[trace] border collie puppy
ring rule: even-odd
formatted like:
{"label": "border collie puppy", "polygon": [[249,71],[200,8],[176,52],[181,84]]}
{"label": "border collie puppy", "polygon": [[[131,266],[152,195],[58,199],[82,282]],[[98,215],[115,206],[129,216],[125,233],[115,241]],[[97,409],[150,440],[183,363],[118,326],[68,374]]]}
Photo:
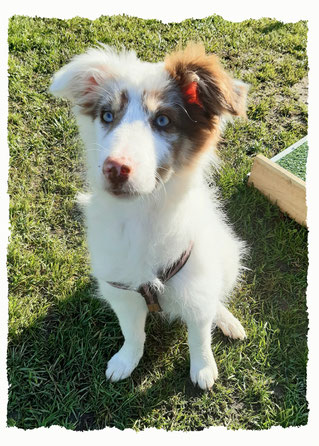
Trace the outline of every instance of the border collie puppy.
{"label": "border collie puppy", "polygon": [[71,100],[81,135],[86,147],[88,179],[91,191],[83,201],[85,210],[88,242],[93,272],[98,281],[101,293],[117,315],[125,340],[123,346],[108,362],[105,376],[113,382],[130,376],[143,354],[145,338],[144,326],[148,311],[161,311],[171,319],[180,318],[187,324],[190,355],[190,375],[193,382],[203,389],[210,389],[219,374],[211,348],[212,325],[216,325],[229,337],[242,339],[246,336],[242,325],[226,308],[225,303],[239,276],[244,245],[234,234],[225,219],[212,190],[207,185],[206,174],[212,160],[217,163],[215,150],[225,118],[230,115],[245,117],[247,86],[231,78],[223,69],[216,56],[206,54],[203,45],[191,43],[183,50],[178,50],[168,55],[161,63],[150,63],[139,60],[133,51],[117,52],[109,47],[102,45],[74,58],[54,75],[50,90],[54,95]]}

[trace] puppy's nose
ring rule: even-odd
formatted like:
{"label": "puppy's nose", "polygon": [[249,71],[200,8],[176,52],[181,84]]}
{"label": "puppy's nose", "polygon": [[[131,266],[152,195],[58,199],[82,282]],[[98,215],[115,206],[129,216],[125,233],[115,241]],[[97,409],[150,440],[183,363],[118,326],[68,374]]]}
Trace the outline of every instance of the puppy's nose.
{"label": "puppy's nose", "polygon": [[105,177],[114,185],[118,185],[122,184],[128,180],[131,170],[132,170],[128,160],[122,157],[120,158],[115,158],[109,157],[104,161],[102,170]]}

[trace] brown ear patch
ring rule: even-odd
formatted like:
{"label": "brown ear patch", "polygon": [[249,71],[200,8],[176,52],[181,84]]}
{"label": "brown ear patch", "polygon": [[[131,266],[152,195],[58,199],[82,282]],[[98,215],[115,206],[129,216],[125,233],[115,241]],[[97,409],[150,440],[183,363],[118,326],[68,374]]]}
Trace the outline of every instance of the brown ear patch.
{"label": "brown ear patch", "polygon": [[[245,108],[246,98],[246,93],[244,84],[240,86],[227,74],[221,65],[216,55],[210,54],[206,54],[204,46],[201,44],[190,43],[184,50],[178,50],[169,55],[165,59],[165,67],[172,77],[178,84],[182,92],[187,91],[188,86],[196,81],[198,97],[197,103],[201,105],[209,117],[225,113],[229,113],[236,116],[246,116]],[[185,102],[187,105],[189,99],[186,94]]]}

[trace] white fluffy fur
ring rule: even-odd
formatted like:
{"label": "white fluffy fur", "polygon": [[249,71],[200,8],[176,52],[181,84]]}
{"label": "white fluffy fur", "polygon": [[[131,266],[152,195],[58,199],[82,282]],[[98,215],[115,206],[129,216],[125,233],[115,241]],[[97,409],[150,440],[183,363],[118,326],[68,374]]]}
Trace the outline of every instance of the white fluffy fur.
{"label": "white fluffy fur", "polygon": [[[77,57],[55,75],[51,88],[55,95],[68,98],[75,104],[74,111],[87,151],[88,177],[91,188],[90,196],[82,197],[86,217],[87,233],[93,273],[98,280],[102,295],[109,303],[117,315],[125,340],[119,352],[110,359],[106,372],[106,377],[114,381],[128,377],[137,365],[143,353],[145,337],[144,326],[148,311],[145,301],[139,293],[113,288],[106,281],[120,282],[136,287],[143,283],[153,281],[161,291],[160,302],[163,312],[171,318],[181,318],[187,325],[192,381],[204,389],[210,388],[217,377],[217,368],[211,348],[211,330],[214,323],[228,336],[243,339],[246,335],[241,325],[223,305],[236,283],[240,268],[240,259],[243,245],[235,236],[227,223],[204,179],[204,173],[209,157],[205,154],[195,168],[178,171],[161,187],[154,189],[156,167],[168,150],[167,143],[153,133],[147,125],[138,99],[142,90],[163,88],[168,81],[168,76],[162,64],[150,64],[138,61],[133,53],[124,52],[118,55],[107,48],[91,50],[87,53]],[[125,85],[133,99],[129,108],[121,123],[113,132],[106,134],[99,121],[80,113],[79,105],[80,91],[92,74],[98,81],[115,82],[120,86]],[[139,197],[129,200],[117,198],[105,191],[101,169],[104,159],[111,154],[127,155],[134,163],[134,186],[142,193]],[[163,287],[156,277],[156,271],[173,263],[189,245],[192,240],[194,246],[190,258],[182,270]]]}

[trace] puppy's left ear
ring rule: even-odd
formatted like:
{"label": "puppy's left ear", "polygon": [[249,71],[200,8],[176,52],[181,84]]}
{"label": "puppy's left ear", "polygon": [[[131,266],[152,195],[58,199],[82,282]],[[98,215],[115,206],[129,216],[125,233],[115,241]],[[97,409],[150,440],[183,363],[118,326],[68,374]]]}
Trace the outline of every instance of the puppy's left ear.
{"label": "puppy's left ear", "polygon": [[209,55],[205,53],[205,47],[201,44],[197,44],[191,43],[183,50],[176,51],[166,57],[165,62],[165,67],[181,89],[185,104],[189,108],[200,107],[210,117],[218,115],[229,114],[235,116],[246,117],[246,104],[247,94],[249,86],[240,81],[234,80],[224,71],[216,55]]}
{"label": "puppy's left ear", "polygon": [[49,90],[53,95],[68,99],[74,104],[80,106],[85,113],[91,112],[99,96],[101,87],[106,79],[110,77],[109,60],[112,50],[96,48],[91,48],[86,53],[76,56],[66,65],[59,70],[53,77]]}

